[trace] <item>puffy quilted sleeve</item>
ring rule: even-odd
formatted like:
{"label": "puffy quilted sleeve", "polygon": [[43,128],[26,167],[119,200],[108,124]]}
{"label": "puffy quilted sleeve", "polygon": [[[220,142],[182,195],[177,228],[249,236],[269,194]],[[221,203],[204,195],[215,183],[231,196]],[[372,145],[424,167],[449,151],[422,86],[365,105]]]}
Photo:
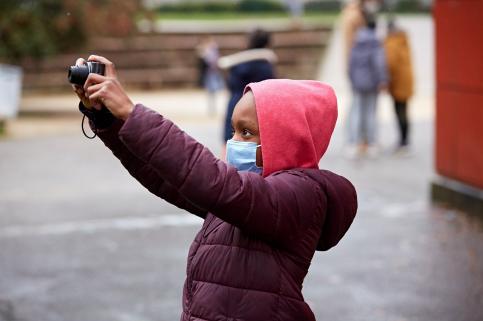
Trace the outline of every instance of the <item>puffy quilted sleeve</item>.
{"label": "puffy quilted sleeve", "polygon": [[164,199],[174,205],[198,216],[202,218],[206,218],[206,211],[196,206],[183,197],[176,189],[175,187],[165,180],[153,169],[151,165],[145,162],[130,152],[119,139],[118,133],[124,122],[115,119],[109,127],[104,128],[94,125],[91,118],[90,125],[103,142],[121,162],[131,175],[152,193]]}
{"label": "puffy quilted sleeve", "polygon": [[313,238],[318,239],[325,212],[325,197],[316,182],[296,171],[281,172],[265,178],[252,172],[239,172],[233,167],[218,159],[206,148],[181,130],[169,120],[142,105],[136,105],[132,113],[119,132],[119,137],[131,153],[153,168],[161,177],[175,187],[185,198],[198,207],[210,212],[227,222],[236,226],[247,232],[270,241],[290,244],[293,238],[310,226],[316,225]]}
{"label": "puffy quilted sleeve", "polygon": [[325,251],[333,247],[338,244],[350,227],[356,215],[358,206],[357,195],[355,188],[349,180],[341,176],[326,170],[317,171],[317,175],[312,176],[314,180],[318,181],[327,199],[327,203],[325,219],[317,246],[317,250],[321,250]]}

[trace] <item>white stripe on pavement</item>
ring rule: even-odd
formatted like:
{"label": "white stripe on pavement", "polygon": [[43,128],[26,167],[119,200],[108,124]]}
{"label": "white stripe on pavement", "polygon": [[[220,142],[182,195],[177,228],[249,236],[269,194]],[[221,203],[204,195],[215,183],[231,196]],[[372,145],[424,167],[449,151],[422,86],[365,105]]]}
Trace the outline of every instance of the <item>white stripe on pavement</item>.
{"label": "white stripe on pavement", "polygon": [[202,225],[203,220],[197,216],[180,213],[178,214],[171,214],[154,217],[135,217],[108,219],[103,219],[82,221],[70,222],[54,223],[32,226],[15,226],[0,228],[0,238],[7,238],[27,236],[52,235],[62,235],[74,233],[92,233],[105,230],[133,230],[152,229],[171,226],[174,227]]}
{"label": "white stripe on pavement", "polygon": [[[10,238],[26,236],[57,235],[62,235],[74,233],[94,233],[99,231],[112,230],[140,230],[153,229],[165,227],[201,226],[203,220],[196,216],[183,213],[174,214],[176,213],[153,217],[135,217],[117,218],[55,223],[31,226],[13,226],[0,228],[0,238]],[[410,213],[422,211],[427,209],[428,205],[425,201],[418,201],[407,203],[396,203],[386,204],[382,206],[378,201],[373,204],[370,202],[361,202],[359,209],[360,212],[372,212],[385,218],[391,219],[395,219],[403,217]]]}

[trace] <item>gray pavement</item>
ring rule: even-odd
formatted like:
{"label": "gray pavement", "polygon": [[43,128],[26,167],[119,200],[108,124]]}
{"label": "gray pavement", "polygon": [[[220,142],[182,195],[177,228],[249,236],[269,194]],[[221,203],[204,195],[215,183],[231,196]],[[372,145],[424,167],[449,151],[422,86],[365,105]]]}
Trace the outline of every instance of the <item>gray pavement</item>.
{"label": "gray pavement", "polygon": [[[80,116],[70,112],[77,102],[70,96],[29,95],[22,100],[22,109],[32,111],[61,110],[62,117],[22,118],[9,124],[10,136],[0,142],[0,320],[84,321],[89,320],[178,320],[181,308],[181,293],[189,244],[202,222],[151,195],[134,181],[98,140],[86,140],[80,132]],[[418,93],[412,102],[412,157],[399,157],[390,153],[397,135],[388,97],[382,96],[379,108],[381,155],[374,159],[349,160],[344,157],[344,120],[349,97],[342,75],[328,68],[337,64],[337,33],[320,78],[333,84],[338,94],[341,115],[329,149],[320,166],[350,178],[358,191],[360,210],[349,232],[337,247],[325,253],[317,253],[304,284],[304,294],[320,320],[357,320],[396,321],[411,320],[472,321],[483,320],[483,223],[474,217],[431,203],[429,199],[429,184],[433,174],[433,133],[434,105],[431,78],[418,87]],[[220,96],[215,117],[207,116],[204,93],[199,91],[131,93],[133,100],[144,102],[176,121],[183,129],[206,145],[216,154],[220,154],[221,121],[226,94]],[[431,22],[425,17],[410,22],[414,43],[432,42]],[[425,60],[431,48],[416,45],[414,49],[422,76],[431,68]]]}

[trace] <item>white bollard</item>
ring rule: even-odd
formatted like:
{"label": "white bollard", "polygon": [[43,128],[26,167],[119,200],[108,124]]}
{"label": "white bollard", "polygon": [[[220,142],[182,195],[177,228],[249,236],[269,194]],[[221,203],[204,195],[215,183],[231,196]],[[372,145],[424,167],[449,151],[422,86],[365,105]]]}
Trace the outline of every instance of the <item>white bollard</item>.
{"label": "white bollard", "polygon": [[20,99],[21,95],[22,81],[22,71],[21,67],[10,65],[0,64],[0,119],[13,118],[17,116],[18,112]]}

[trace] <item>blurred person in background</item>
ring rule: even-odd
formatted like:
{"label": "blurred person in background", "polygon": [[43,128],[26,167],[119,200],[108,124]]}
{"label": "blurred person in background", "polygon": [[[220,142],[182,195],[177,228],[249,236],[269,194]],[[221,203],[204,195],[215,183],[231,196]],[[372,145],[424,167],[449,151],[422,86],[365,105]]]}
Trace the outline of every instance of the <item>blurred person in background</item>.
{"label": "blurred person in background", "polygon": [[376,34],[376,20],[368,19],[365,27],[361,28],[357,31],[351,51],[349,61],[349,76],[353,93],[352,100],[352,104],[349,113],[349,121],[348,125],[349,133],[349,145],[347,151],[347,157],[352,158],[366,154],[371,157],[377,156],[378,152],[378,148],[376,143],[377,125],[377,102],[379,91],[387,88],[388,79],[384,49]]}
{"label": "blurred person in background", "polygon": [[288,9],[289,12],[292,20],[292,27],[296,29],[302,28],[303,24],[302,18],[304,13],[304,5],[303,0],[284,0],[285,4]]}
{"label": "blurred person in background", "polygon": [[394,102],[394,107],[397,119],[400,136],[399,142],[395,152],[398,154],[409,154],[409,129],[410,127],[408,115],[408,101],[413,93],[413,76],[410,47],[407,34],[397,26],[394,20],[389,19],[387,29],[388,33],[385,39],[384,44],[389,75],[389,79],[388,90]]}
{"label": "blurred person in background", "polygon": [[377,13],[379,12],[381,5],[381,0],[350,0],[344,7],[342,11],[341,25],[343,37],[343,41],[346,65],[347,68],[351,49],[352,48],[355,35],[359,29],[365,26],[367,20],[376,20]]}
{"label": "blurred person in background", "polygon": [[[187,263],[180,320],[242,320],[315,321],[315,316],[302,295],[302,285],[316,251],[325,251],[337,245],[349,228],[357,212],[357,194],[352,184],[345,178],[329,171],[319,169],[318,164],[328,147],[337,119],[337,99],[332,88],[318,81],[270,80],[249,84],[234,110],[232,118],[234,132],[227,145],[227,163],[218,159],[204,146],[184,132],[168,119],[141,104],[134,105],[120,84],[113,64],[104,57],[92,56],[88,59],[106,64],[106,75],[90,74],[83,88],[75,85],[74,89],[80,99],[79,108],[90,121],[91,127],[133,177],[155,195],[203,219],[204,223],[190,247]],[[76,65],[84,64],[84,59],[78,59]]]}
{"label": "blurred person in background", "polygon": [[[366,28],[366,21],[377,21],[377,15],[381,7],[381,0],[349,0],[345,5],[342,11],[341,26],[343,42],[344,64],[344,72],[349,76],[349,68],[351,52],[354,45],[354,40],[357,33],[361,28]],[[349,112],[347,114],[345,122],[349,132],[349,144],[345,148],[345,152],[349,158],[355,157],[358,152],[358,146],[350,143],[352,139],[350,138],[351,132],[350,128],[352,124],[358,121],[350,118],[358,114],[352,111],[354,102],[360,98],[355,96],[356,95],[353,90],[351,102],[348,108]],[[351,82],[350,76],[348,77],[350,84]]]}
{"label": "blurred person in background", "polygon": [[352,0],[347,3],[344,7],[342,11],[341,24],[343,39],[344,64],[347,71],[348,67],[348,63],[351,49],[353,44],[354,36],[358,29],[364,26],[365,22],[362,7],[362,0]]}
{"label": "blurred person in background", "polygon": [[223,79],[220,71],[218,67],[219,51],[218,45],[212,36],[205,37],[197,47],[197,52],[199,60],[199,82],[202,87],[204,87],[208,94],[208,113],[211,117],[215,114],[216,108],[216,93],[223,88]]}
{"label": "blurred person in background", "polygon": [[222,158],[225,155],[226,141],[230,139],[233,131],[231,121],[233,110],[236,104],[242,96],[244,88],[250,83],[275,78],[275,74],[274,65],[277,61],[277,57],[273,50],[267,48],[270,44],[271,36],[267,31],[260,29],[256,29],[248,36],[248,49],[228,56],[221,57],[218,64],[221,69],[229,70],[226,81],[230,94],[225,117],[223,137]]}

